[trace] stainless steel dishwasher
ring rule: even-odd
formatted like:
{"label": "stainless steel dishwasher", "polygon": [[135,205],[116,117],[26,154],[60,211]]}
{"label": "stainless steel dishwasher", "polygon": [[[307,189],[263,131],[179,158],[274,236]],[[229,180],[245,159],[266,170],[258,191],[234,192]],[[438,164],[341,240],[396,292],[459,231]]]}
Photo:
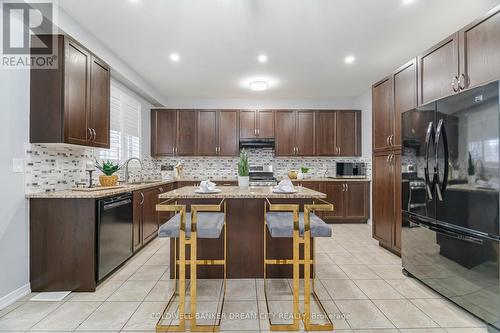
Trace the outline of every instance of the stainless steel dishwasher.
{"label": "stainless steel dishwasher", "polygon": [[132,256],[133,213],[132,197],[132,193],[125,193],[113,197],[109,197],[98,200],[97,207],[98,216],[97,223],[97,281],[101,280]]}

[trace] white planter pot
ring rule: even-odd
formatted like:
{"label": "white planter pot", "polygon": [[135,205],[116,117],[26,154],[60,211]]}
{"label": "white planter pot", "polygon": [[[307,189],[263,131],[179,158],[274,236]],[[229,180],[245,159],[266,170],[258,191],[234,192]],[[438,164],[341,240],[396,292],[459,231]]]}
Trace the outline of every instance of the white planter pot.
{"label": "white planter pot", "polygon": [[302,172],[298,172],[300,173],[297,173],[297,180],[301,180],[304,179],[304,174]]}
{"label": "white planter pot", "polygon": [[238,176],[238,186],[243,187],[248,187],[249,185],[249,176]]}
{"label": "white planter pot", "polygon": [[473,186],[476,184],[476,175],[468,175],[467,179],[468,181],[468,185]]}

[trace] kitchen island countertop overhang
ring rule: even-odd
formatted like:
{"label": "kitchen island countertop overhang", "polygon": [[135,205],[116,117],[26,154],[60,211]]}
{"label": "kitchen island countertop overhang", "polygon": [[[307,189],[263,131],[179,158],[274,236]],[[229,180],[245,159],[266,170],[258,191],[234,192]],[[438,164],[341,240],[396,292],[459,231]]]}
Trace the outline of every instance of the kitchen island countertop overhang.
{"label": "kitchen island countertop overhang", "polygon": [[303,199],[322,199],[326,198],[326,194],[303,187],[295,187],[295,193],[285,193],[273,192],[273,186],[267,186],[244,187],[234,186],[224,186],[216,187],[221,191],[217,193],[200,193],[195,191],[199,188],[195,186],[186,186],[181,188],[160,194],[158,198],[165,199],[193,199],[197,198],[202,199],[210,199],[214,198],[227,199],[255,199],[278,198]]}

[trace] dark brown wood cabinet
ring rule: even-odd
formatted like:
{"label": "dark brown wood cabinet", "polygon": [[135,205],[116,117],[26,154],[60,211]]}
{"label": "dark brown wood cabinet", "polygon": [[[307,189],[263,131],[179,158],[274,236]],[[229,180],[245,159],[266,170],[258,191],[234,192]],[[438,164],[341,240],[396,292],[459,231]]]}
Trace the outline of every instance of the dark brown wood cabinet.
{"label": "dark brown wood cabinet", "polygon": [[237,156],[239,153],[238,126],[238,112],[235,110],[222,110],[218,111],[214,110],[198,110],[198,146],[196,152],[197,155],[206,156]]}
{"label": "dark brown wood cabinet", "polygon": [[373,117],[372,121],[373,135],[373,151],[382,151],[390,149],[393,149],[391,142],[394,132],[393,128],[394,122],[393,86],[393,81],[392,77],[387,77],[372,86],[372,107]]}
{"label": "dark brown wood cabinet", "polygon": [[338,110],[334,111],[328,110],[316,111],[315,129],[316,145],[316,155],[323,156],[361,156],[361,112],[358,110]]}
{"label": "dark brown wood cabinet", "polygon": [[175,152],[176,156],[191,156],[196,155],[196,146],[197,124],[196,120],[197,116],[196,110],[178,110],[177,113],[177,128],[176,130],[177,134]]}
{"label": "dark brown wood cabinet", "polygon": [[312,156],[315,152],[315,136],[314,111],[306,110],[300,110],[296,111],[288,110],[280,110],[275,112],[275,132],[276,146],[275,150],[276,156]]}
{"label": "dark brown wood cabinet", "polygon": [[353,223],[366,222],[370,216],[370,181],[307,181],[293,180],[294,185],[298,185],[327,194],[326,201],[334,204],[334,210],[318,213],[326,222],[339,223],[344,223],[355,222]]}
{"label": "dark brown wood cabinet", "polygon": [[320,216],[328,222],[366,222],[370,216],[370,183],[367,181],[347,181],[343,182],[323,182],[321,189],[323,192],[327,194],[327,201],[334,203],[335,208],[333,212],[322,212]]}
{"label": "dark brown wood cabinet", "polygon": [[335,136],[336,156],[361,156],[361,112],[356,110],[343,110],[339,111],[335,111],[336,119]]}
{"label": "dark brown wood cabinet", "polygon": [[417,107],[418,102],[417,98],[418,94],[417,89],[417,59],[415,58],[399,68],[393,73],[393,81],[394,113],[393,117],[394,121],[393,127],[394,137],[394,143],[396,147],[402,146],[402,138],[401,119],[403,112],[410,110]]}
{"label": "dark brown wood cabinet", "polygon": [[274,129],[274,111],[270,110],[240,110],[240,138],[274,138],[275,134]]}
{"label": "dark brown wood cabinet", "polygon": [[479,19],[459,31],[460,61],[460,88],[465,89],[472,88],[500,78],[500,7],[497,7]]}
{"label": "dark brown wood cabinet", "polygon": [[175,155],[177,123],[177,112],[175,111],[163,109],[151,109],[151,155],[155,157],[164,156],[171,156]]}
{"label": "dark brown wood cabinet", "polygon": [[91,68],[90,97],[90,105],[89,126],[92,130],[94,135],[92,145],[96,147],[109,148],[110,144],[110,70],[107,65],[95,57],[92,56],[90,70]]}
{"label": "dark brown wood cabinet", "polygon": [[419,105],[425,104],[431,101],[453,94],[459,90],[459,71],[458,54],[459,50],[458,33],[455,33],[422,54],[418,58]]}
{"label": "dark brown wood cabinet", "polygon": [[333,156],[337,153],[336,144],[336,119],[335,112],[329,111],[316,111],[316,154],[320,156]]}
{"label": "dark brown wood cabinet", "polygon": [[400,252],[401,246],[400,242],[401,222],[401,171],[400,167],[401,163],[401,153],[388,152],[390,153],[383,153],[375,154],[373,160],[373,200],[374,204],[373,213],[373,236],[379,241],[381,245],[395,252]]}
{"label": "dark brown wood cabinet", "polygon": [[239,156],[239,116],[238,111],[234,110],[222,110],[218,112],[218,156]]}
{"label": "dark brown wood cabinet", "polygon": [[198,110],[198,119],[197,148],[197,155],[208,156],[213,156],[217,155],[218,151],[217,121],[217,110]]}
{"label": "dark brown wood cabinet", "polygon": [[159,196],[160,194],[174,189],[174,184],[167,184],[165,185],[157,186],[135,191],[133,193],[133,242],[132,247],[134,252],[137,251],[150,241],[156,237],[160,225],[168,220],[172,215],[168,212],[159,212],[156,210],[156,206],[160,201]]}
{"label": "dark brown wood cabinet", "polygon": [[64,143],[109,148],[110,86],[110,67],[80,44],[65,35],[40,35],[36,37],[47,43],[52,43],[53,39],[58,45],[57,52],[58,66],[54,69],[50,69],[31,67],[30,72],[30,143]]}

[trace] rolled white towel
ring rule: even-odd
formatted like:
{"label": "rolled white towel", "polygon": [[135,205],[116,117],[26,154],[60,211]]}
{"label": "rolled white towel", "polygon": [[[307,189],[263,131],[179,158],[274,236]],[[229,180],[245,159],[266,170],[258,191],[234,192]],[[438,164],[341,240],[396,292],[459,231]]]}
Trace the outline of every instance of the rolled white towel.
{"label": "rolled white towel", "polygon": [[287,192],[287,193],[295,191],[293,183],[290,180],[286,179],[279,182],[278,185],[273,188],[273,191],[276,192]]}
{"label": "rolled white towel", "polygon": [[209,180],[204,180],[206,181],[202,181],[199,186],[199,190],[203,192],[210,192],[215,190],[216,188],[216,183],[212,182]]}

